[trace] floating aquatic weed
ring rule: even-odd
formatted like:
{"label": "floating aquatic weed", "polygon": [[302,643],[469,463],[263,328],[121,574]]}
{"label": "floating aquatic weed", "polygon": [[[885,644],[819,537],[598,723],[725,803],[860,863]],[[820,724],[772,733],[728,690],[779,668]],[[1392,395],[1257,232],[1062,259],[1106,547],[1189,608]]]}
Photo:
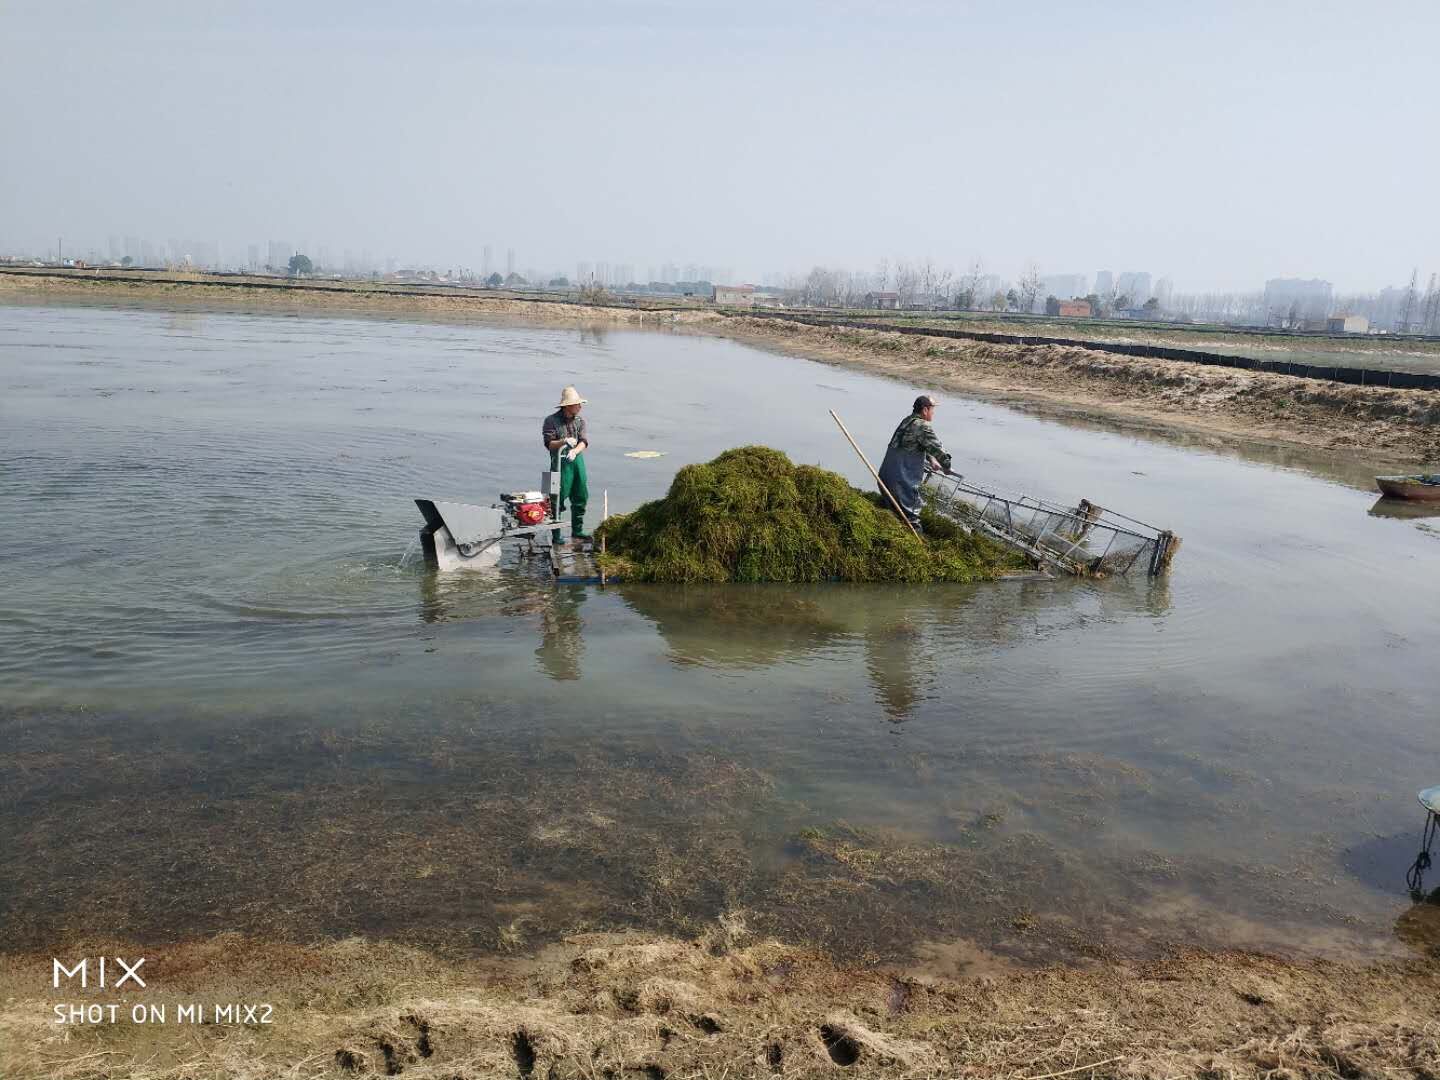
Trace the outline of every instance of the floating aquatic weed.
{"label": "floating aquatic weed", "polygon": [[760,445],[728,450],[710,462],[686,466],[678,471],[666,497],[609,519],[600,529],[608,550],[600,562],[606,573],[631,580],[679,583],[716,582],[968,582],[990,578],[1024,564],[985,538],[968,534],[938,515],[922,514],[927,541],[919,541],[878,498],[851,487],[840,475],[812,466],[795,466],[784,453]]}

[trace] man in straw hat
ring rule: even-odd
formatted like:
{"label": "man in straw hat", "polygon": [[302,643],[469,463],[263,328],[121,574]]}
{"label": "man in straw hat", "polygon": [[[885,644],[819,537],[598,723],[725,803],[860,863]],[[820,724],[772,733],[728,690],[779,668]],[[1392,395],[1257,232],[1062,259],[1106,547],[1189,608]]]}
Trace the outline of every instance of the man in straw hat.
{"label": "man in straw hat", "polygon": [[953,459],[944,449],[932,426],[936,402],[928,394],[915,398],[911,414],[901,421],[889,442],[879,473],[880,479],[902,509],[906,518],[919,532],[921,503],[920,488],[924,480],[927,462],[932,462],[941,471],[949,472]]}
{"label": "man in straw hat", "polygon": [[[583,455],[589,444],[586,421],[579,414],[586,401],[572,385],[563,389],[556,412],[546,417],[542,426],[543,441],[551,456],[551,471],[559,469],[561,476],[559,503],[556,513],[563,512],[568,504],[571,514],[571,539],[579,543],[590,538],[584,531],[584,515],[588,500],[587,469]],[[561,457],[562,448],[567,450],[565,457]]]}

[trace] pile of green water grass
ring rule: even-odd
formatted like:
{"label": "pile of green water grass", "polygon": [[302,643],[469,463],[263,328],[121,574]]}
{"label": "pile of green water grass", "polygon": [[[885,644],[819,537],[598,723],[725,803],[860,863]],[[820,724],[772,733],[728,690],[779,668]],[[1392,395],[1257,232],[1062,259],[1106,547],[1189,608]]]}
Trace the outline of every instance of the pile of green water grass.
{"label": "pile of green water grass", "polygon": [[927,542],[920,542],[879,497],[854,489],[839,475],[814,466],[794,465],[785,454],[763,446],[730,449],[708,463],[685,466],[677,473],[666,497],[609,519],[600,529],[608,552],[599,558],[604,573],[628,580],[675,583],[728,582],[972,582],[1024,566],[1016,557],[984,538],[965,534],[949,521],[928,511],[921,516]]}

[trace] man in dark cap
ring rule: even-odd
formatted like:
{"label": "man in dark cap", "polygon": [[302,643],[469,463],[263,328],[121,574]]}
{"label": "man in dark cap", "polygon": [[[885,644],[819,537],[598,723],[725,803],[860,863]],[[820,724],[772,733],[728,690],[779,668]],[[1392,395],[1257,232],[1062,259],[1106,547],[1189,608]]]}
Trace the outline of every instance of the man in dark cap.
{"label": "man in dark cap", "polygon": [[901,508],[905,517],[916,530],[920,530],[921,486],[924,479],[927,462],[933,462],[934,467],[946,472],[950,470],[952,458],[944,449],[932,426],[935,402],[929,395],[921,395],[914,400],[912,413],[900,422],[889,443],[879,473],[881,482]]}

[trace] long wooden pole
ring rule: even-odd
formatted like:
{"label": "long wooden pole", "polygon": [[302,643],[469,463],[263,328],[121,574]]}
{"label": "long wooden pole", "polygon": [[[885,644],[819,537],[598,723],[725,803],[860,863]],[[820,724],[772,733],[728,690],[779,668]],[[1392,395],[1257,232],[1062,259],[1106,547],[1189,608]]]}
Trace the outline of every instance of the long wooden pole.
{"label": "long wooden pole", "polygon": [[894,496],[880,478],[877,472],[864,453],[858,445],[838,415],[833,409],[828,411],[835,421],[847,440],[865,465],[875,480],[879,488],[889,501],[902,520],[920,542],[924,544],[924,540]]}

